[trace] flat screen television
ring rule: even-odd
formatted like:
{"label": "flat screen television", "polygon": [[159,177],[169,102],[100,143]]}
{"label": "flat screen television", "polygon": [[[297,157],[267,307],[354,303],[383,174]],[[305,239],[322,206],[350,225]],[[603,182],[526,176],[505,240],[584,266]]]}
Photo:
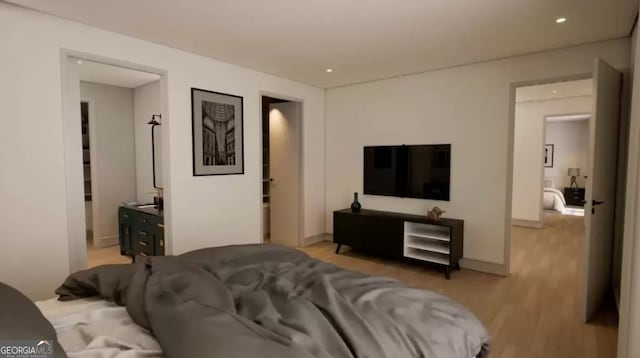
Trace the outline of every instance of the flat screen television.
{"label": "flat screen television", "polygon": [[450,174],[451,144],[445,144],[441,145],[410,145],[388,146],[370,146],[364,147],[364,194],[450,201]]}

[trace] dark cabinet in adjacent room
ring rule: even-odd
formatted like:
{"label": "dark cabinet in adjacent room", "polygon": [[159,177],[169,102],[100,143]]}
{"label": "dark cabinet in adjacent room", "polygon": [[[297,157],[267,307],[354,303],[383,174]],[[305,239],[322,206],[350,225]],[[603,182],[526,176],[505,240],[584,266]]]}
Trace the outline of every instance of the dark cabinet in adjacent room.
{"label": "dark cabinet in adjacent room", "polygon": [[134,206],[123,206],[119,207],[119,242],[122,255],[161,256],[165,256],[164,225],[163,216],[156,208],[146,208],[142,209]]}

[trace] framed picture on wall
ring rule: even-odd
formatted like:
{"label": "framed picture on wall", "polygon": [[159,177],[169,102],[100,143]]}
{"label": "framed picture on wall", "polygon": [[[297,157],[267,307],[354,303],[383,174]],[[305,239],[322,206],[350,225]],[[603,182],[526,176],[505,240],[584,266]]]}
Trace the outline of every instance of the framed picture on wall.
{"label": "framed picture on wall", "polygon": [[547,168],[552,168],[554,163],[554,145],[552,144],[547,144],[545,145],[544,154],[544,167]]}
{"label": "framed picture on wall", "polygon": [[243,97],[199,89],[191,88],[192,118],[193,176],[244,174],[243,119]]}

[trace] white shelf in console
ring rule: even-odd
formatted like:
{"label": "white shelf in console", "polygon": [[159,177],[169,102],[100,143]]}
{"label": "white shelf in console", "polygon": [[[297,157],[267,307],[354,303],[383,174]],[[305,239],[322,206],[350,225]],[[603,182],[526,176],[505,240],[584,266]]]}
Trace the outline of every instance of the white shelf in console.
{"label": "white shelf in console", "polygon": [[404,222],[404,256],[416,259],[445,265],[449,265],[451,249],[451,233],[449,227],[413,222]]}
{"label": "white shelf in console", "polygon": [[407,257],[423,261],[427,261],[444,265],[449,265],[449,259],[448,255],[435,253],[428,251],[412,248],[407,248],[405,251],[404,256]]}
{"label": "white shelf in console", "polygon": [[412,248],[439,253],[448,255],[450,252],[450,248],[448,242],[430,240],[416,239],[415,237],[409,236],[407,239],[406,246]]}
{"label": "white shelf in console", "polygon": [[429,239],[433,240],[446,241],[446,242],[450,241],[450,236],[447,234],[436,232],[426,233],[428,232],[418,232],[414,230],[414,231],[409,232],[405,231],[405,235],[421,238]]}

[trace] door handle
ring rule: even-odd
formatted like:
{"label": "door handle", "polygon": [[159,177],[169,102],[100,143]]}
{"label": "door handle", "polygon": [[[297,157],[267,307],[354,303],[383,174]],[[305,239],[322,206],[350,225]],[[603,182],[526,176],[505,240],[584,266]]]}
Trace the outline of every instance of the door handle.
{"label": "door handle", "polygon": [[604,201],[602,201],[592,200],[592,206],[596,206],[604,204]]}

